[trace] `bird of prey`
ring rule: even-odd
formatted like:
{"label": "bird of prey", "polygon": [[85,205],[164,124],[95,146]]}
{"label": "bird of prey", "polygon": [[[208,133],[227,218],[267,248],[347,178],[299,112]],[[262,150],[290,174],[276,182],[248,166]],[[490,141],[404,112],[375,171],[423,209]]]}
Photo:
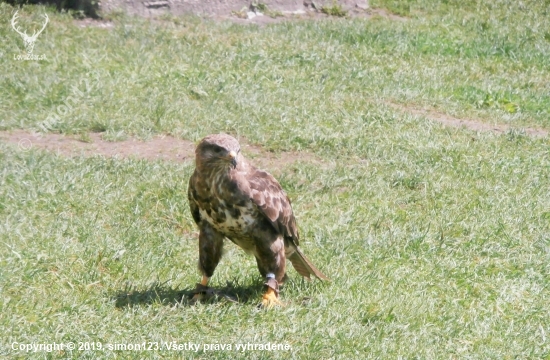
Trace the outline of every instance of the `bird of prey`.
{"label": "bird of prey", "polygon": [[329,280],[304,255],[299,247],[299,234],[289,198],[273,176],[247,162],[240,151],[240,145],[236,139],[226,134],[214,134],[202,139],[195,150],[196,160],[196,168],[189,181],[188,196],[190,208],[193,218],[199,228],[199,268],[203,277],[197,288],[193,301],[201,300],[209,287],[206,286],[221,258],[224,238],[228,239],[256,258],[258,268],[265,281],[266,291],[263,296],[261,304],[265,307],[282,304],[279,299],[279,286],[286,278],[285,268],[287,257],[298,273],[310,280],[311,274],[322,280]]}

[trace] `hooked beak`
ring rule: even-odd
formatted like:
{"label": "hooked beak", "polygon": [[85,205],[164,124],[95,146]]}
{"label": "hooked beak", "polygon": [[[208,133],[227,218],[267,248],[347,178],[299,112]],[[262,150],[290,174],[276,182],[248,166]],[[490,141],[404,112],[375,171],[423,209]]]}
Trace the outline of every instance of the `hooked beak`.
{"label": "hooked beak", "polygon": [[235,151],[231,151],[230,153],[229,151],[228,157],[227,157],[234,169],[236,168],[237,164],[237,153]]}

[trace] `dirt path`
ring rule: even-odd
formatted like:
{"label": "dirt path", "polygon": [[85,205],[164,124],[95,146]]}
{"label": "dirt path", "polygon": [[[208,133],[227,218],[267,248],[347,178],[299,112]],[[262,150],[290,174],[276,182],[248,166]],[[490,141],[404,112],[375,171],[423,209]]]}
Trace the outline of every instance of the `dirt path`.
{"label": "dirt path", "polygon": [[541,138],[548,137],[549,131],[544,129],[536,128],[520,128],[514,127],[504,124],[491,124],[477,120],[456,118],[444,113],[429,109],[422,109],[390,102],[385,102],[388,106],[401,112],[423,117],[433,121],[438,122],[446,126],[460,128],[464,128],[475,131],[492,132],[500,134],[503,134],[511,130],[524,131],[526,135],[537,138]]}
{"label": "dirt path", "polygon": [[[83,137],[68,136],[52,133],[41,134],[28,132],[24,130],[0,131],[0,140],[18,147],[22,151],[28,151],[33,148],[54,152],[63,156],[89,156],[100,155],[108,157],[132,158],[178,162],[194,162],[194,154],[195,144],[188,140],[178,139],[168,135],[157,136],[147,141],[132,139],[114,142],[105,141],[100,133],[90,133]],[[275,153],[267,151],[260,146],[251,144],[245,138],[240,139],[243,153],[248,158],[258,167],[272,171],[277,172],[279,168],[288,166],[300,161],[323,165],[322,159],[314,154],[294,151]],[[401,112],[424,117],[450,127],[463,128],[475,131],[486,131],[503,134],[516,128],[503,124],[490,124],[474,120],[460,119],[432,110],[420,109],[393,103],[387,101],[387,105]],[[522,128],[526,135],[536,138],[544,138],[549,136],[548,130],[533,128]]]}
{"label": "dirt path", "polygon": [[[34,148],[54,152],[63,156],[88,156],[101,155],[107,157],[136,158],[140,159],[170,161],[175,162],[194,162],[194,154],[195,144],[191,141],[179,139],[166,135],[157,136],[147,141],[142,141],[135,139],[131,139],[115,142],[104,141],[100,133],[88,133],[83,142],[80,138],[51,133],[42,134],[29,132],[24,130],[0,131],[0,140],[18,147],[22,151],[28,151]],[[240,141],[243,153],[254,164],[258,167],[274,171],[279,168],[293,164],[299,161],[311,163],[322,164],[322,159],[308,152],[298,152],[294,151],[277,153],[270,152],[257,145],[249,144],[247,140],[241,138]]]}

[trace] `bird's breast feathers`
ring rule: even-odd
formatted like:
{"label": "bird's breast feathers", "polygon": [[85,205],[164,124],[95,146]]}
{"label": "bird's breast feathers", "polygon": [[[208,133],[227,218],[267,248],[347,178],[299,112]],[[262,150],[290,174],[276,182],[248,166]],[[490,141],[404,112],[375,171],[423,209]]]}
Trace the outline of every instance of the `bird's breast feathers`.
{"label": "bird's breast feathers", "polygon": [[244,207],[236,206],[228,207],[222,200],[217,207],[211,207],[210,212],[202,208],[199,209],[201,218],[205,220],[217,230],[223,233],[236,231],[241,232],[254,223],[253,209],[249,206]]}
{"label": "bird's breast feathers", "polygon": [[223,172],[197,173],[192,182],[192,189],[191,194],[197,207],[198,215],[202,221],[206,222],[219,232],[234,241],[238,238],[248,242],[252,241],[261,233],[265,231],[274,231],[285,236],[297,237],[292,209],[286,195],[278,183],[272,176],[265,172],[250,166],[245,168],[250,172],[246,173],[238,169],[227,173]]}

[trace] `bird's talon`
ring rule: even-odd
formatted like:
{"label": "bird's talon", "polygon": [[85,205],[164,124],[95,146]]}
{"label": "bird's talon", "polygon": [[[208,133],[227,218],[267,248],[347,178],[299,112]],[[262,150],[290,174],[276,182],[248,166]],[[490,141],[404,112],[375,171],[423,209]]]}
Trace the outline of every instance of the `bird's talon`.
{"label": "bird's talon", "polygon": [[267,291],[262,297],[261,307],[269,309],[275,306],[275,305],[280,306],[285,306],[279,299],[279,295],[278,284],[275,279],[269,279],[265,284],[267,287]]}
{"label": "bird's talon", "polygon": [[194,304],[201,301],[205,299],[205,293],[196,293],[190,301],[191,304]]}
{"label": "bird's talon", "polygon": [[202,301],[207,299],[214,294],[214,289],[211,288],[203,284],[199,283],[197,283],[194,291],[194,295],[192,299],[191,298],[191,303],[194,304],[197,302]]}
{"label": "bird's talon", "polygon": [[263,308],[270,309],[274,307],[275,306],[284,306],[284,305],[279,299],[277,295],[273,292],[271,288],[262,296],[261,307]]}
{"label": "bird's talon", "polygon": [[207,286],[200,283],[197,283],[194,292],[195,294],[202,293],[206,293],[212,290],[211,288]]}

